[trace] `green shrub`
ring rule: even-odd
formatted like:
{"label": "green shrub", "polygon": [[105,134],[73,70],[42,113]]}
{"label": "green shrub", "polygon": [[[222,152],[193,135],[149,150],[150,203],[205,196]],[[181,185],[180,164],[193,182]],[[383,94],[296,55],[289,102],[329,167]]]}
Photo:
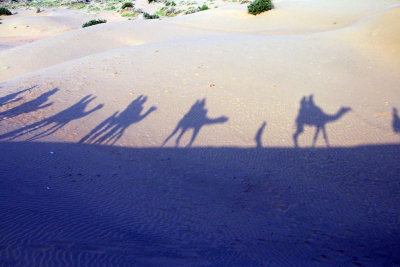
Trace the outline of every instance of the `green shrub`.
{"label": "green shrub", "polygon": [[169,5],[173,6],[176,6],[176,3],[173,1],[169,2],[171,1],[166,1],[165,4],[167,6],[171,6]]}
{"label": "green shrub", "polygon": [[199,10],[193,7],[189,7],[184,13],[185,14],[192,14],[197,12]]}
{"label": "green shrub", "polygon": [[106,20],[102,20],[98,19],[100,20],[91,20],[87,22],[82,25],[82,28],[92,26],[98,24],[105,23],[108,21]]}
{"label": "green shrub", "polygon": [[154,13],[157,15],[162,16],[172,17],[176,16],[176,15],[181,13],[182,11],[173,7],[164,7]]}
{"label": "green shrub", "polygon": [[36,13],[40,13],[41,11],[39,7],[36,8]]}
{"label": "green shrub", "polygon": [[121,8],[123,9],[128,8],[133,8],[133,3],[131,2],[126,2],[124,3],[123,4]]}
{"label": "green shrub", "polygon": [[207,10],[210,8],[206,5],[204,4],[200,7],[198,7],[198,10],[201,11]]}
{"label": "green shrub", "polygon": [[153,2],[156,2],[156,0],[148,0],[148,2],[149,4]]}
{"label": "green shrub", "polygon": [[114,6],[106,6],[104,9],[104,10],[111,11],[116,9],[116,7]]}
{"label": "green shrub", "polygon": [[251,14],[256,15],[266,11],[270,10],[274,7],[272,1],[270,0],[255,0],[250,4],[248,6],[248,12]]}
{"label": "green shrub", "polygon": [[81,9],[86,8],[87,5],[84,3],[72,3],[70,7],[70,8],[77,9]]}
{"label": "green shrub", "polygon": [[159,16],[155,14],[151,15],[150,14],[145,12],[144,14],[143,12],[143,17],[146,19],[158,19],[159,17]]}
{"label": "green shrub", "polygon": [[11,11],[9,9],[2,7],[0,7],[0,15],[12,15]]}

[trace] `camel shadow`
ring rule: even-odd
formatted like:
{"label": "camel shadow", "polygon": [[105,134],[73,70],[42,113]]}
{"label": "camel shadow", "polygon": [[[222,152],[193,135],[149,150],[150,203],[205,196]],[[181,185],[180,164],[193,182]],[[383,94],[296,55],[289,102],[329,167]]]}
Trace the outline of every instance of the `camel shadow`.
{"label": "camel shadow", "polygon": [[333,114],[326,114],[320,107],[316,106],[313,99],[313,95],[310,95],[309,98],[303,97],[300,103],[300,108],[296,120],[296,131],[293,136],[295,147],[298,147],[298,136],[304,132],[304,125],[312,126],[316,127],[316,131],[313,140],[312,146],[315,147],[316,142],[318,138],[319,133],[322,129],[323,136],[326,144],[329,148],[329,144],[328,137],[326,131],[325,124],[336,121],[341,117],[352,109],[348,107],[341,107],[337,113]]}
{"label": "camel shadow", "polygon": [[72,121],[79,119],[88,115],[93,112],[102,108],[104,104],[100,104],[90,110],[86,111],[85,110],[88,104],[96,98],[90,96],[92,95],[87,95],[79,101],[70,107],[54,115],[44,119],[40,121],[10,132],[2,135],[0,135],[0,139],[6,139],[11,140],[15,139],[19,137],[41,129],[48,128],[43,130],[32,137],[25,141],[31,141],[48,136],[56,132],[63,127]]}
{"label": "camel shadow", "polygon": [[[21,105],[15,107],[0,113],[0,121],[6,119],[15,117],[19,115],[28,113],[42,109],[50,106],[54,103],[46,103],[49,99],[49,97],[55,94],[60,89],[56,88],[55,88],[51,90],[47,92],[46,92],[34,99],[21,104]],[[14,99],[18,94],[26,90],[29,90],[30,88],[21,91],[13,95],[4,97],[7,104],[8,103],[12,103],[9,101],[15,102],[21,99],[22,98],[16,99],[18,100]]]}
{"label": "camel shadow", "polygon": [[400,133],[400,117],[399,117],[397,108],[393,108],[393,112],[392,127],[394,132],[396,133]]}
{"label": "camel shadow", "polygon": [[224,123],[228,121],[228,117],[223,116],[216,118],[212,119],[207,117],[207,109],[205,109],[205,104],[206,100],[205,98],[201,100],[197,100],[190,109],[178,123],[174,130],[172,132],[165,140],[162,145],[163,146],[176,134],[180,131],[180,133],[175,142],[175,146],[178,147],[181,139],[185,132],[190,129],[193,129],[193,133],[189,143],[188,143],[187,147],[191,147],[198,134],[200,130],[203,126],[213,124]]}
{"label": "camel shadow", "polygon": [[132,101],[124,111],[120,112],[116,112],[111,116],[102,122],[97,126],[89,133],[85,136],[78,142],[82,143],[103,144],[115,144],[123,135],[126,129],[131,125],[139,122],[149,115],[149,114],[158,109],[154,106],[148,109],[145,113],[141,114],[144,108],[143,105],[147,100],[147,97],[141,95],[136,99]]}
{"label": "camel shadow", "polygon": [[7,96],[0,97],[0,106],[6,105],[9,104],[20,101],[23,97],[18,97],[17,99],[17,96],[36,87],[37,86],[32,86],[32,87],[21,90],[17,92],[6,95]]}

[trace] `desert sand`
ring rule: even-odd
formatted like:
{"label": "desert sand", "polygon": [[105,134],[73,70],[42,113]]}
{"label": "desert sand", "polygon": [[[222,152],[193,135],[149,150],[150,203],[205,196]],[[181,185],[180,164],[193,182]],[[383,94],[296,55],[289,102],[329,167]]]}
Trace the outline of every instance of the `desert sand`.
{"label": "desert sand", "polygon": [[307,0],[276,0],[274,9],[257,16],[248,15],[246,5],[231,5],[184,16],[154,20],[123,20],[110,12],[102,14],[109,22],[86,28],[79,26],[94,16],[71,10],[54,9],[37,16],[31,11],[18,11],[17,15],[2,18],[0,29],[0,159],[1,195],[0,265],[9,266],[344,266],[399,266],[400,202],[400,119],[397,111],[400,107],[400,0],[342,0],[329,1]]}

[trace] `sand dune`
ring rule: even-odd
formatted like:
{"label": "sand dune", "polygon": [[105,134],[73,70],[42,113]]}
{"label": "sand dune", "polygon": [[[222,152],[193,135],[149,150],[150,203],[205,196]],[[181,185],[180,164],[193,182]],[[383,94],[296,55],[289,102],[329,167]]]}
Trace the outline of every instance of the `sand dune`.
{"label": "sand dune", "polygon": [[269,12],[261,14],[255,17],[247,13],[246,6],[241,5],[237,6],[220,8],[204,12],[193,14],[189,20],[184,17],[180,17],[172,18],[171,21],[179,24],[208,29],[258,34],[277,35],[300,34],[320,32],[340,28],[346,27],[397,3],[397,1],[374,2],[370,1],[361,3],[359,0],[351,1],[323,1],[319,2],[311,0],[299,1],[282,0],[273,2],[276,8]]}
{"label": "sand dune", "polygon": [[[224,7],[191,15],[189,19],[185,16],[157,21],[139,21],[112,23],[105,25],[99,25],[94,28],[83,29],[54,37],[40,42],[0,52],[0,67],[2,71],[0,75],[0,80],[5,80],[72,59],[116,48],[135,45],[141,45],[150,43],[191,38],[203,36],[208,36],[244,33],[272,35],[282,34],[287,35],[321,32],[346,27],[362,20],[366,17],[373,16],[379,11],[392,6],[397,1],[386,1],[378,4],[371,1],[362,5],[357,1],[348,2],[336,1],[328,5],[316,3],[312,1],[304,1],[293,2],[283,1],[276,3],[277,8],[267,13],[255,17],[247,14],[245,6]],[[83,18],[76,20],[77,14],[60,17],[71,21],[75,18],[75,23],[68,23],[70,29],[74,26],[82,24]],[[64,23],[57,16],[57,24],[52,26],[62,31],[67,29],[56,25]],[[352,7],[351,12],[342,11],[344,4]],[[10,36],[10,29],[3,34]],[[43,23],[40,25],[52,25],[52,23]],[[23,19],[19,24],[27,24]],[[153,30],[157,30],[157,34],[153,34]],[[180,25],[176,26],[170,25],[170,23]],[[64,49],[60,50],[60,43]],[[93,44],[93,40],[99,41]],[[26,62],[27,57],[31,59]]]}
{"label": "sand dune", "polygon": [[[57,30],[79,22],[74,14],[69,18],[37,18],[39,26],[45,22],[52,36],[32,43],[0,51],[0,149],[7,152],[0,161],[1,195],[7,201],[0,201],[5,228],[1,230],[0,263],[36,266],[76,266],[80,264],[132,266],[188,266],[221,265],[232,266],[397,265],[400,260],[398,256],[399,212],[398,182],[400,83],[399,1],[290,1],[276,1],[276,9],[256,17],[246,14],[246,6],[223,7],[191,15],[159,20],[117,21],[58,34]],[[22,17],[6,23],[22,23]]]}
{"label": "sand dune", "polygon": [[400,40],[399,35],[400,31],[400,27],[395,23],[400,15],[400,5],[395,5],[385,10],[363,20],[362,20],[357,24],[343,32],[343,38],[360,53],[367,57],[373,57],[377,60],[383,60],[387,63],[391,64],[393,68],[399,65],[400,59],[400,53],[399,46]]}
{"label": "sand dune", "polygon": [[98,18],[98,17],[112,21],[122,20],[122,18],[114,15],[110,12],[104,11],[96,15],[85,13],[81,11],[56,8],[52,9],[43,9],[38,14],[34,9],[28,10],[19,10],[9,17],[3,17],[2,25],[2,29],[0,32],[0,49],[18,46],[52,36],[81,28],[82,24],[92,19]]}
{"label": "sand dune", "polygon": [[[59,87],[58,96],[64,103],[55,105],[50,114],[68,107],[86,95],[96,96],[96,103],[105,103],[104,107],[89,118],[77,129],[65,127],[60,130],[66,132],[59,137],[64,140],[75,142],[115,112],[121,111],[141,95],[148,97],[147,105],[157,107],[157,111],[137,125],[134,130],[126,132],[118,144],[126,146],[159,146],[189,109],[197,100],[206,98],[206,107],[209,111],[208,116],[227,116],[230,120],[223,124],[203,128],[194,144],[204,146],[224,146],[228,145],[255,146],[254,137],[263,121],[267,121],[268,126],[263,138],[272,146],[293,146],[292,136],[295,131],[295,121],[302,97],[314,94],[316,103],[327,114],[335,114],[341,106],[350,107],[354,110],[335,122],[327,124],[330,145],[343,146],[376,143],[389,143],[398,141],[398,137],[391,129],[391,111],[400,101],[397,86],[400,77],[398,71],[377,58],[374,51],[368,54],[362,50],[356,50],[351,38],[365,38],[360,44],[367,43],[368,36],[365,23],[360,23],[345,29],[311,35],[281,36],[247,35],[208,35],[204,32],[194,32],[190,38],[173,38],[169,41],[151,42],[144,34],[150,32],[142,27],[144,44],[106,51],[70,61],[9,81],[7,87],[12,88],[24,81],[29,86],[40,84],[35,90],[42,92]],[[390,17],[398,8],[383,11],[375,24],[373,19],[366,20],[369,26],[379,24],[382,17]],[[301,137],[301,144],[311,144],[315,129],[308,129]],[[396,46],[395,41],[383,34],[374,40],[388,46]],[[114,26],[102,25],[88,32],[88,36]],[[191,134],[186,134],[181,144],[187,144]],[[163,21],[146,24],[159,28]],[[391,61],[396,67],[400,63],[395,56]],[[53,60],[58,54],[54,56],[43,57],[44,61]],[[78,45],[68,50],[72,53],[80,49]],[[326,145],[321,135],[318,145]],[[396,27],[392,27],[393,36],[397,36]],[[165,36],[161,34],[154,38],[167,38],[168,32]],[[60,41],[58,36],[48,42]],[[348,34],[359,28],[358,34]],[[68,33],[76,37],[77,32]],[[205,37],[194,37],[203,33]],[[91,50],[82,48],[83,53]],[[163,27],[170,27],[167,22]],[[34,118],[35,112],[29,118]]]}

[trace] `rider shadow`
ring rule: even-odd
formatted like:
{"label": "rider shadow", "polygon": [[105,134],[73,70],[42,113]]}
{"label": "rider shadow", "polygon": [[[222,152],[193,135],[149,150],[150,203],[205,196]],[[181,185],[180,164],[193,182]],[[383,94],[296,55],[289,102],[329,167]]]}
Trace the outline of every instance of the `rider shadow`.
{"label": "rider shadow", "polygon": [[316,131],[313,140],[312,146],[315,147],[316,142],[318,138],[319,133],[322,129],[323,136],[326,144],[329,148],[329,144],[328,137],[326,131],[325,124],[336,121],[341,117],[352,109],[348,107],[341,107],[337,113],[333,114],[325,114],[320,107],[316,106],[313,100],[313,95],[310,95],[309,98],[303,97],[300,103],[300,107],[296,121],[296,125],[297,129],[293,136],[295,147],[298,147],[298,137],[304,130],[304,125],[312,126],[316,127]]}
{"label": "rider shadow", "polygon": [[400,117],[399,117],[397,108],[393,108],[393,112],[392,127],[394,132],[396,133],[400,133]]}
{"label": "rider shadow", "polygon": [[10,132],[2,135],[0,135],[0,139],[5,139],[12,140],[35,131],[46,128],[32,137],[25,141],[31,141],[48,136],[54,133],[69,123],[73,121],[84,117],[102,108],[104,104],[100,104],[90,110],[86,111],[85,110],[88,104],[96,98],[90,96],[92,95],[87,95],[81,99],[81,100],[70,107],[54,115],[40,121]]}
{"label": "rider shadow", "polygon": [[32,87],[24,89],[20,91],[13,93],[10,94],[2,97],[0,97],[0,106],[1,106],[9,104],[20,101],[23,97],[21,97],[15,98],[18,96],[23,93],[32,89],[36,87],[37,86],[32,86]]}
{"label": "rider shadow", "polygon": [[191,147],[201,128],[206,125],[213,124],[224,123],[228,121],[228,117],[223,116],[213,119],[207,117],[207,109],[205,109],[205,103],[206,99],[205,98],[201,100],[198,100],[193,104],[191,108],[178,123],[176,127],[172,132],[165,140],[162,145],[163,146],[176,134],[181,131],[175,142],[175,146],[178,147],[180,140],[186,131],[193,128],[193,133],[190,141],[186,147]]}
{"label": "rider shadow", "polygon": [[[45,104],[49,99],[49,97],[55,94],[60,89],[56,88],[44,93],[35,99],[25,102],[20,105],[0,113],[0,121],[1,121],[7,118],[11,118],[26,113],[28,113],[42,109],[52,105],[54,103],[49,103]],[[9,99],[8,103],[11,103],[9,101],[16,102],[15,98],[14,101]],[[27,90],[31,89],[29,88],[30,89],[25,89]],[[4,97],[7,98],[8,96]]]}
{"label": "rider shadow", "polygon": [[82,138],[79,142],[81,143],[104,144],[115,144],[123,135],[125,131],[129,126],[142,120],[146,117],[152,112],[158,109],[154,106],[149,109],[143,114],[141,114],[144,108],[143,105],[147,100],[147,97],[141,95],[138,98],[131,102],[125,110],[121,112],[116,112],[111,116],[102,122],[97,126],[88,134]]}
{"label": "rider shadow", "polygon": [[266,122],[264,121],[258,130],[256,134],[255,139],[257,149],[263,148],[262,140],[262,136],[264,132],[266,126]]}

